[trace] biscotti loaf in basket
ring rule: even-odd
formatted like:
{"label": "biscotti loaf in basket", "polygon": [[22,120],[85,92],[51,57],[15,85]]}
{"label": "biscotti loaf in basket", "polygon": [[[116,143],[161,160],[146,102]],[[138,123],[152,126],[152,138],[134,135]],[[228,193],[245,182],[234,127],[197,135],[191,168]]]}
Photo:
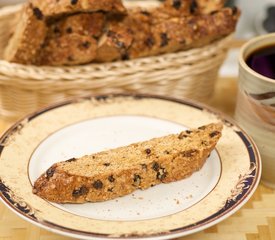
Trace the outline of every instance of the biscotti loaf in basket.
{"label": "biscotti loaf in basket", "polygon": [[140,93],[150,93],[173,96],[179,98],[186,97],[203,101],[209,98],[212,94],[219,69],[224,59],[239,17],[239,9],[223,7],[224,1],[190,0],[167,0],[162,3],[155,1],[127,1],[124,6],[120,0],[76,0],[72,1],[62,0],[49,0],[45,1],[29,0],[23,5],[4,8],[0,10],[0,73],[0,114],[8,117],[15,118],[49,104],[65,98],[80,95],[129,92]]}

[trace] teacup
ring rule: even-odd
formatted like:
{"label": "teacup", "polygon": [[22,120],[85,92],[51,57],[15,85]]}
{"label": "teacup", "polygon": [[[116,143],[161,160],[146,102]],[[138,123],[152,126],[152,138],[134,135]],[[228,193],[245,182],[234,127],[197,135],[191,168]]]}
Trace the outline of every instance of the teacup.
{"label": "teacup", "polygon": [[239,57],[239,88],[236,112],[235,117],[241,127],[245,129],[252,137],[255,141],[261,154],[263,166],[262,179],[263,184],[264,184],[275,189],[275,79],[270,78],[260,74],[254,70],[248,65],[247,60],[251,54],[255,53],[258,49],[262,49],[268,46],[273,46],[275,49],[275,34],[268,34],[252,39],[242,47]]}

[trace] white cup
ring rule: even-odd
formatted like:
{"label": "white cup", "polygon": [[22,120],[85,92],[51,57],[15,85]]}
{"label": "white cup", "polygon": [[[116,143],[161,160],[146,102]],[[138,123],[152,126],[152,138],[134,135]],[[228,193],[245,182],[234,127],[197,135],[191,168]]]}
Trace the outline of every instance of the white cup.
{"label": "white cup", "polygon": [[275,188],[275,80],[264,76],[256,72],[247,65],[246,60],[250,54],[265,46],[273,45],[275,48],[275,33],[258,37],[251,40],[242,47],[239,58],[239,90],[235,117],[238,122],[254,139],[258,147],[261,154],[263,163],[262,182],[269,187]]}

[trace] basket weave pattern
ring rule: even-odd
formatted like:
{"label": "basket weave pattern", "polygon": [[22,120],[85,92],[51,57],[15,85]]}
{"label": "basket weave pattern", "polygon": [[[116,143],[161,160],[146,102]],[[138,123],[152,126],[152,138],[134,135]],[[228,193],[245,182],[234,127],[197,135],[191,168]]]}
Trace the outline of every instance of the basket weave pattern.
{"label": "basket weave pattern", "polygon": [[[41,67],[20,65],[0,60],[0,114],[12,118],[17,118],[38,108],[69,97],[80,95],[95,94],[128,92],[141,93],[151,93],[179,98],[186,97],[202,101],[208,99],[212,94],[219,69],[225,58],[232,35],[223,39],[205,47],[191,50],[151,57],[132,60],[101,64],[92,64],[80,66],[68,67]],[[2,57],[3,51],[10,37],[15,24],[15,16],[18,12],[19,6],[14,6],[0,10],[0,58]]]}

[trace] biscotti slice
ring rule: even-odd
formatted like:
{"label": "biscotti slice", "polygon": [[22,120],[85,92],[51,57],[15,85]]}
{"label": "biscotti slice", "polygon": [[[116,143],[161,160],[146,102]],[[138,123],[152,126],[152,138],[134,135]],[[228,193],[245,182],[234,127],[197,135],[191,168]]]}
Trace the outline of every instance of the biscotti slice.
{"label": "biscotti slice", "polygon": [[21,15],[18,22],[13,35],[8,44],[5,50],[4,55],[4,59],[8,61],[13,62],[27,64],[32,64],[35,62],[35,58],[38,51],[43,43],[47,33],[47,27],[43,16],[40,11],[31,4],[27,3],[23,7],[21,11]]}
{"label": "biscotti slice", "polygon": [[190,16],[182,18],[173,18],[156,24],[152,29],[153,40],[154,44],[149,52],[141,51],[138,49],[130,48],[129,53],[130,58],[134,58],[154,55],[185,50],[193,48],[205,46],[234,32],[240,15],[239,9],[224,8],[211,14]]}
{"label": "biscotti slice", "polygon": [[180,180],[185,178],[202,168],[206,160],[221,136],[222,124],[211,124],[192,130],[188,130],[178,134],[174,134],[141,142],[118,148],[75,159],[70,159],[64,162],[60,162],[55,164],[46,171],[35,183],[32,192],[49,201],[60,203],[73,203],[96,202],[108,200],[123,196],[129,194],[138,189],[145,189],[161,183],[168,183]]}
{"label": "biscotti slice", "polygon": [[49,65],[53,66],[68,65],[77,65],[86,63],[90,62],[96,57],[97,41],[89,36],[81,35],[75,33],[71,33],[73,34],[58,37],[49,41],[46,48],[43,48],[43,53],[38,59],[36,63],[38,65]]}
{"label": "biscotti slice", "polygon": [[176,4],[173,0],[168,0],[159,6],[160,7],[146,9],[142,8],[134,8],[128,10],[128,15],[123,17],[108,19],[108,23],[105,34],[100,38],[97,54],[96,62],[108,62],[120,59],[125,60],[129,59],[128,50],[131,47],[142,53],[150,49],[154,43],[153,40],[151,30],[156,24],[170,19],[175,16],[181,16],[190,15],[190,7],[192,0],[179,0]]}
{"label": "biscotti slice", "polygon": [[49,30],[47,36],[55,38],[53,37],[64,35],[69,35],[73,33],[77,33],[77,34],[90,36],[92,38],[98,39],[100,36],[102,34],[106,19],[106,14],[105,14],[101,12],[97,12],[93,13],[82,13],[76,14],[69,16],[65,16],[57,21],[55,21],[49,25]]}
{"label": "biscotti slice", "polygon": [[52,23],[49,27],[48,33],[45,41],[39,52],[35,65],[49,65],[53,66],[66,65],[76,65],[90,62],[96,57],[97,47],[97,39],[101,36],[105,23],[105,14],[101,13],[82,13],[62,18],[58,21]]}
{"label": "biscotti slice", "polygon": [[45,17],[50,18],[55,18],[62,15],[70,15],[75,13],[92,12],[96,12],[101,11],[105,12],[120,13],[124,14],[127,12],[121,0],[29,0],[32,4],[38,8]]}
{"label": "biscotti slice", "polygon": [[198,15],[205,14],[209,14],[222,9],[224,6],[225,0],[166,0],[161,6],[156,8],[157,9],[152,9],[152,11],[150,11],[151,15],[158,19],[159,18],[165,19],[173,17],[180,17],[189,16],[194,14]]}
{"label": "biscotti slice", "polygon": [[150,35],[150,22],[146,21],[152,19],[145,14],[139,10],[129,10],[129,15],[123,18],[116,19],[115,17],[108,20],[108,24],[105,32],[100,39],[98,47],[97,56],[95,60],[97,62],[108,62],[119,59],[125,60],[129,59],[128,55],[128,51],[132,44],[144,44],[143,40],[145,35],[146,36]]}
{"label": "biscotti slice", "polygon": [[[129,29],[133,38],[131,46],[126,45],[122,37],[121,40],[117,41],[117,37],[113,39],[113,36],[119,35],[114,29],[109,37],[108,35],[101,39],[98,52],[108,52],[108,58],[104,58],[101,53],[96,57],[95,61],[102,62],[113,60],[132,59],[143,57],[152,56],[204,46],[212,42],[230,34],[235,31],[236,25],[238,21],[240,13],[238,9],[224,8],[211,14],[199,15],[193,15],[182,17],[158,18],[158,20],[153,16],[149,14],[144,15],[142,12],[133,11],[129,11],[130,14],[120,20],[119,24],[114,21],[110,23],[109,22],[110,28],[117,29]],[[116,26],[116,28],[112,28],[112,24]]]}

